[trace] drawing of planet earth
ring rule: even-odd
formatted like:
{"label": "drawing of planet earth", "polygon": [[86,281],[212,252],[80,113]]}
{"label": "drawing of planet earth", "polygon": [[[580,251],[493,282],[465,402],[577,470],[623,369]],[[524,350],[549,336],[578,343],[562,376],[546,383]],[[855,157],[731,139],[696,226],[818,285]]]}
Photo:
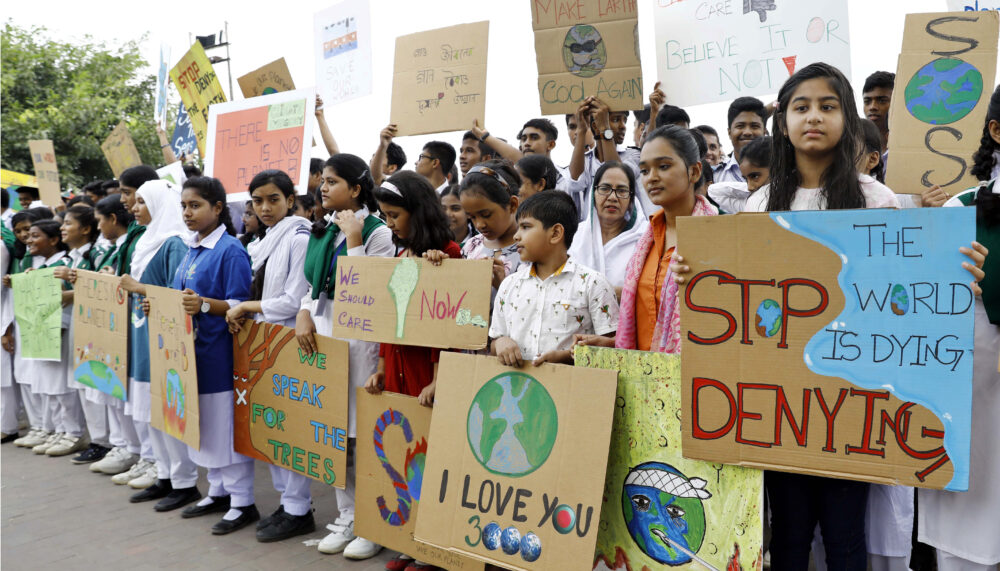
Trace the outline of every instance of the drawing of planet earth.
{"label": "drawing of planet earth", "polygon": [[607,62],[607,52],[600,33],[594,26],[581,24],[571,27],[566,36],[563,43],[563,58],[567,71],[577,76],[587,78],[595,76],[603,70]]}
{"label": "drawing of planet earth", "polygon": [[772,337],[780,331],[782,314],[780,304],[771,299],[764,299],[758,307],[755,316],[755,328],[758,334],[764,337]]}
{"label": "drawing of planet earth", "polygon": [[519,551],[521,542],[520,532],[515,527],[511,526],[503,530],[500,541],[502,550],[509,555],[514,555]]}
{"label": "drawing of planet earth", "polygon": [[975,106],[983,93],[983,76],[973,65],[959,59],[949,58],[940,58],[922,66],[907,83],[904,92],[905,106],[911,115],[922,122],[934,125],[941,125],[953,123],[965,117]]}
{"label": "drawing of planet earth", "polygon": [[895,284],[892,288],[890,293],[891,309],[894,314],[899,315],[903,315],[907,313],[909,304],[908,296],[905,287],[900,284]]}
{"label": "drawing of planet earth", "polygon": [[521,477],[534,471],[546,461],[555,443],[558,427],[558,418],[555,404],[545,387],[531,376],[518,372],[509,372],[497,376],[484,384],[477,393],[469,409],[467,421],[467,434],[471,450],[481,465],[490,472],[515,477]]}
{"label": "drawing of planet earth", "polygon": [[502,530],[497,522],[490,522],[482,531],[483,544],[487,549],[492,551],[499,548]]}
{"label": "drawing of planet earth", "polygon": [[528,562],[534,562],[540,557],[541,551],[541,542],[539,537],[535,533],[529,532],[522,537],[520,544],[520,550],[522,558]]}
{"label": "drawing of planet earth", "polygon": [[125,400],[125,388],[123,383],[113,370],[103,362],[95,360],[87,360],[80,363],[74,371],[74,377],[76,381],[122,400]]}

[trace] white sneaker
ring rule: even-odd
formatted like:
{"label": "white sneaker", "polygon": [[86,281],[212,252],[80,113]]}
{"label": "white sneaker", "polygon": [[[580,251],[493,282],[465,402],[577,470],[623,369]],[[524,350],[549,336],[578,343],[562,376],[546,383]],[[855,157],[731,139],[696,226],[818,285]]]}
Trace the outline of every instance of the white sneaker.
{"label": "white sneaker", "polygon": [[129,470],[112,476],[111,480],[114,484],[121,485],[126,485],[132,480],[140,477],[147,471],[152,463],[146,460],[141,459],[131,467]]}
{"label": "white sneaker", "polygon": [[344,551],[346,547],[356,539],[353,530],[354,524],[353,520],[349,520],[338,517],[334,524],[327,524],[326,528],[332,532],[318,543],[318,549],[321,553],[332,554],[336,554]]}
{"label": "white sneaker", "polygon": [[127,482],[128,486],[134,489],[145,489],[155,484],[158,480],[158,470],[155,462],[153,463],[148,463],[149,465],[143,474],[138,477]]}
{"label": "white sneaker", "polygon": [[48,449],[56,445],[65,435],[64,433],[51,433],[43,443],[32,448],[33,452],[40,455],[46,453]]}
{"label": "white sneaker", "polygon": [[65,433],[58,442],[46,450],[46,455],[55,457],[67,455],[85,449],[89,444],[89,439],[85,436],[81,436],[75,437]]}
{"label": "white sneaker", "polygon": [[366,539],[361,537],[357,537],[344,548],[343,554],[346,559],[359,560],[369,559],[379,553],[383,548],[382,546]]}
{"label": "white sneaker", "polygon": [[49,434],[42,429],[32,428],[26,435],[15,440],[14,444],[20,447],[33,448],[33,447],[43,443],[47,440]]}
{"label": "white sneaker", "polygon": [[138,455],[129,453],[125,448],[119,447],[115,447],[102,460],[91,465],[90,469],[93,471],[111,475],[119,474],[127,471],[139,461]]}

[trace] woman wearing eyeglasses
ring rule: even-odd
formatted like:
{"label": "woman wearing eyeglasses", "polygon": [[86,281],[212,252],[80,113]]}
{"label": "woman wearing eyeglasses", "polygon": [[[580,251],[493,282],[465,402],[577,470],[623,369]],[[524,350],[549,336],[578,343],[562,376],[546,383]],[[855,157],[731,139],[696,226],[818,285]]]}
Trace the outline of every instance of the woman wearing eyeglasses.
{"label": "woman wearing eyeglasses", "polygon": [[569,254],[575,262],[594,269],[603,274],[615,289],[616,295],[620,297],[628,263],[637,244],[648,226],[645,215],[636,201],[636,180],[631,168],[617,161],[608,161],[599,168],[596,174],[589,213],[574,238]]}

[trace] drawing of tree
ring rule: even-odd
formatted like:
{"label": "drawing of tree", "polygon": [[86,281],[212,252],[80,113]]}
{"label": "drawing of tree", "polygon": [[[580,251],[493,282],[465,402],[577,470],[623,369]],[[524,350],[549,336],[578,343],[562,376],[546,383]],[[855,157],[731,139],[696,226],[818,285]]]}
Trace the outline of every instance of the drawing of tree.
{"label": "drawing of tree", "polygon": [[[234,381],[238,380],[252,386],[263,376],[264,372],[274,364],[284,346],[295,337],[294,330],[285,328],[278,325],[264,322],[255,322],[248,327],[244,327],[234,338]],[[284,328],[284,335],[280,334]]]}

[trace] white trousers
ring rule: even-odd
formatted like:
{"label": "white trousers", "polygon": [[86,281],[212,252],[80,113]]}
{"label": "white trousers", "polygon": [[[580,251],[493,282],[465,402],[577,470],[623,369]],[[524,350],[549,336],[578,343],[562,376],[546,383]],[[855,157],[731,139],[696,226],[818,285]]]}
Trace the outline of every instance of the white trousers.
{"label": "white trousers", "polygon": [[18,386],[13,384],[10,386],[0,387],[0,432],[7,434],[12,434],[18,432],[18,409],[20,404],[19,391]]}
{"label": "white trousers", "polygon": [[132,420],[124,411],[124,407],[110,405],[106,405],[108,418],[109,434],[109,439],[111,446],[125,448],[129,453],[138,455],[140,451],[140,440]]}
{"label": "white trousers", "polygon": [[345,480],[345,489],[334,488],[337,504],[341,519],[354,521],[355,511],[355,456],[356,438],[349,438],[348,443]]}
{"label": "white trousers", "polygon": [[239,508],[254,504],[254,462],[240,462],[219,468],[209,468],[207,475],[209,486],[208,494],[213,497],[230,496],[230,507]]}
{"label": "white trousers", "polygon": [[83,436],[86,425],[78,391],[73,391],[68,393],[53,395],[41,395],[46,407],[43,418],[43,427],[48,431],[46,424],[50,424],[55,432],[63,433],[75,437]]}
{"label": "white trousers", "polygon": [[76,391],[82,410],[91,442],[107,447],[109,446],[109,430],[107,408],[105,405],[92,402],[85,398],[82,390]]}
{"label": "white trousers", "polygon": [[156,459],[150,435],[151,429],[149,422],[136,421],[133,417],[132,422],[139,441],[139,455],[141,459],[153,462]]}
{"label": "white trousers", "polygon": [[189,452],[190,448],[186,444],[163,432],[150,426],[149,431],[149,436],[156,462],[159,479],[169,479],[174,489],[189,488],[195,486],[198,478],[197,465],[190,459]]}
{"label": "white trousers", "polygon": [[298,473],[273,465],[268,465],[275,490],[281,493],[281,503],[285,512],[295,516],[302,516],[307,514],[311,508],[311,479]]}
{"label": "white trousers", "polygon": [[973,562],[944,551],[940,549],[936,549],[938,571],[996,571],[1000,569],[1000,565],[994,564],[982,564]]}
{"label": "white trousers", "polygon": [[30,427],[33,429],[43,429],[43,410],[42,395],[31,392],[30,384],[23,383],[19,383],[22,403],[24,407],[29,420]]}

